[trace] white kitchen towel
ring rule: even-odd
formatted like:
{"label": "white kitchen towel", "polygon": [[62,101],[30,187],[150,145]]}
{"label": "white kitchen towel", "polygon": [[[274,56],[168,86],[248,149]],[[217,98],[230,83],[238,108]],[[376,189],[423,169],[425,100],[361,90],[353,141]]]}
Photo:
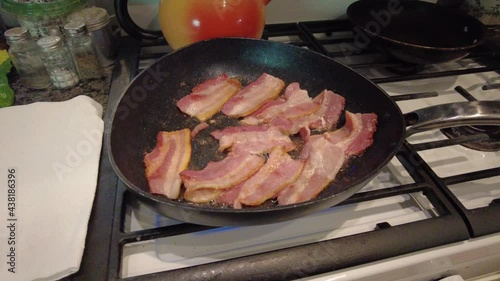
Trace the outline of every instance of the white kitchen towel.
{"label": "white kitchen towel", "polygon": [[102,106],[89,97],[79,96],[70,100],[62,102],[43,102],[0,109],[0,280],[55,280],[74,273],[79,269],[84,249],[88,223],[95,194],[104,125],[102,118]]}

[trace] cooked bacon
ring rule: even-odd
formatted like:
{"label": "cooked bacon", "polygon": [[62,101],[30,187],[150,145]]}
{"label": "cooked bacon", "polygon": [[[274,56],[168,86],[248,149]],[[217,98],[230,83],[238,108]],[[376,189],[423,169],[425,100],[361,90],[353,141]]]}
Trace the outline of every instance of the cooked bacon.
{"label": "cooked bacon", "polygon": [[263,105],[259,110],[248,116],[241,121],[242,124],[251,125],[256,125],[266,123],[270,123],[273,119],[281,117],[290,119],[294,119],[310,115],[316,112],[320,107],[320,103],[314,101],[309,96],[307,91],[300,88],[300,83],[294,82],[287,87],[284,94],[284,99],[273,100]]}
{"label": "cooked bacon", "polygon": [[306,142],[309,138],[311,135],[311,131],[308,127],[304,127],[299,130],[299,134],[302,140],[302,141]]}
{"label": "cooked bacon", "polygon": [[346,124],[341,129],[325,134],[325,137],[332,143],[340,147],[344,150],[346,157],[357,156],[363,153],[373,142],[373,136],[376,130],[377,124],[377,115],[373,113],[365,114],[354,114],[346,111]]}
{"label": "cooked bacon", "polygon": [[306,159],[306,163],[302,174],[294,184],[284,189],[278,196],[278,201],[280,205],[292,204],[307,201],[317,196],[336,176],[339,170],[349,157],[359,155],[365,151],[373,142],[373,136],[376,130],[377,120],[377,114],[353,114],[346,111],[346,123],[341,129],[321,135],[312,136],[305,145],[301,153],[301,159]]}
{"label": "cooked bacon", "polygon": [[272,100],[268,101],[257,110],[250,115],[246,117],[241,121],[243,124],[250,125],[258,125],[262,123],[259,119],[254,116],[259,116],[263,114],[270,108],[279,106],[284,104],[287,101],[283,98],[279,97],[279,98]]}
{"label": "cooked bacon", "polygon": [[315,112],[313,114],[297,118],[286,118],[280,117],[273,119],[270,125],[278,127],[283,132],[290,135],[298,133],[305,128],[321,130],[330,130],[336,126],[343,110],[345,103],[345,99],[341,96],[334,93],[332,91],[324,90],[321,94],[314,98],[313,101],[320,104],[320,108]]}
{"label": "cooked bacon", "polygon": [[171,199],[178,199],[181,185],[181,178],[178,174],[187,168],[191,156],[190,129],[184,129],[179,131],[167,132],[159,132],[157,135],[157,142],[156,146],[151,152],[146,154],[144,158],[144,162],[146,167],[146,177],[148,181],[151,193],[156,194],[162,194]]}
{"label": "cooked bacon", "polygon": [[267,200],[274,197],[282,190],[297,180],[301,173],[304,167],[304,162],[300,160],[295,160],[291,158],[283,147],[276,147],[271,150],[267,162],[261,167],[257,173],[241,184],[241,190],[236,200],[245,205],[254,206],[260,205]]}
{"label": "cooked bacon", "polygon": [[[185,188],[183,195],[185,200],[197,203],[216,202],[238,208],[244,206],[256,206],[272,198],[277,198],[280,205],[294,204],[310,200],[315,197],[327,187],[350,157],[360,155],[372,144],[377,125],[377,114],[354,114],[346,111],[346,124],[340,129],[318,135],[312,135],[315,131],[329,131],[336,127],[345,105],[345,99],[329,90],[325,90],[312,100],[307,93],[297,82],[291,83],[286,89],[282,96],[278,97],[285,86],[284,81],[264,72],[260,77],[242,89],[240,82],[224,74],[204,82],[193,88],[191,93],[177,102],[178,108],[183,112],[201,121],[192,132],[188,129],[172,132],[159,132],[157,136],[157,146],[149,153],[145,155],[146,176],[152,193],[163,194],[173,200],[179,198],[181,183]],[[245,126],[230,127],[212,132],[211,135],[219,141],[219,151],[229,150],[228,156],[221,161],[211,162],[202,170],[186,170],[191,156],[191,147],[190,138],[194,138],[203,130],[210,126],[205,122],[219,111],[232,118],[246,117],[240,122]],[[289,136],[298,133],[305,143],[298,160],[293,160],[287,152],[297,148]],[[267,159],[261,155],[269,153]]]}
{"label": "cooked bacon", "polygon": [[320,109],[315,113],[311,116],[309,126],[312,129],[329,130],[333,129],[337,124],[345,105],[345,98],[328,90],[324,90],[321,94],[314,98],[314,101],[320,103],[321,105]]}
{"label": "cooked bacon", "polygon": [[214,201],[222,194],[224,190],[219,189],[207,188],[203,188],[201,189],[187,189],[184,194],[184,199],[187,201],[195,203],[207,203],[213,201]]}
{"label": "cooked bacon", "polygon": [[238,199],[238,197],[242,187],[242,184],[237,185],[237,186],[230,188],[226,190],[217,198],[217,202],[228,206],[233,206],[233,208],[237,209],[241,209],[242,207],[241,203]]}
{"label": "cooked bacon", "polygon": [[278,196],[278,201],[280,205],[293,204],[306,201],[315,197],[333,180],[344,163],[345,157],[343,150],[339,147],[331,143],[322,135],[317,135],[310,137],[302,152],[301,159],[306,159],[304,168],[299,178],[291,185],[282,190]]}
{"label": "cooked bacon", "polygon": [[227,127],[223,129],[214,131],[211,134],[213,137],[219,140],[223,137],[226,136],[230,136],[243,133],[253,133],[257,134],[258,133],[267,132],[269,129],[269,127],[265,125],[260,125],[262,126],[233,126]]}
{"label": "cooked bacon", "polygon": [[253,155],[248,153],[244,154],[236,154],[230,153],[227,157],[220,161],[216,162],[209,162],[207,166],[204,169],[195,171],[193,170],[186,170],[180,173],[183,182],[187,193],[197,189],[227,189],[237,185],[250,177],[264,164],[265,160],[262,156]]}
{"label": "cooked bacon", "polygon": [[284,81],[266,73],[263,73],[259,78],[245,87],[224,104],[221,111],[226,115],[232,117],[243,117],[252,113],[262,106],[262,105],[278,96],[285,85]]}
{"label": "cooked bacon", "polygon": [[286,151],[292,151],[296,146],[288,136],[283,134],[278,128],[263,125],[259,126],[250,126],[228,127],[222,130],[218,130],[211,133],[213,137],[219,140],[219,152],[229,148],[234,152],[248,152],[254,154],[261,154],[268,153],[273,147],[280,146],[285,147]]}
{"label": "cooked bacon", "polygon": [[177,102],[177,107],[183,112],[202,121],[209,119],[221,109],[225,102],[235,95],[241,88],[241,85],[239,81],[235,79],[229,78],[227,74],[223,74],[214,79],[208,80],[196,86],[189,95],[185,96]]}
{"label": "cooked bacon", "polygon": [[[358,156],[362,154],[365,150],[373,144],[373,137],[377,128],[378,120],[377,115],[373,113],[367,114],[359,114],[359,113],[355,116],[360,120],[361,118],[362,127],[355,139],[352,140],[347,148],[345,149],[346,155],[351,156]],[[353,119],[349,117],[347,120]]]}
{"label": "cooked bacon", "polygon": [[200,132],[203,130],[207,129],[209,126],[209,124],[205,122],[202,122],[195,126],[193,130],[190,135],[193,140],[198,134]]}

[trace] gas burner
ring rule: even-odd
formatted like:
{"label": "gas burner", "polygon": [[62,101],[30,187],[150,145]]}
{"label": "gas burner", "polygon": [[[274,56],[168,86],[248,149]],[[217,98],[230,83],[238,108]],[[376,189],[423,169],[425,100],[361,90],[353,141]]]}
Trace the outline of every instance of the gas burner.
{"label": "gas burner", "polygon": [[389,65],[385,67],[386,69],[387,70],[395,74],[402,75],[408,75],[415,74],[419,73],[423,71],[425,67],[422,65],[413,64],[409,63],[400,63],[402,64],[393,65]]}
{"label": "gas burner", "polygon": [[468,148],[480,151],[486,151],[491,152],[500,151],[500,127],[496,126],[463,126],[461,127],[448,128],[440,130],[449,138],[452,139],[466,136],[470,136],[480,134],[487,134],[489,137],[489,139],[478,141],[460,144]]}

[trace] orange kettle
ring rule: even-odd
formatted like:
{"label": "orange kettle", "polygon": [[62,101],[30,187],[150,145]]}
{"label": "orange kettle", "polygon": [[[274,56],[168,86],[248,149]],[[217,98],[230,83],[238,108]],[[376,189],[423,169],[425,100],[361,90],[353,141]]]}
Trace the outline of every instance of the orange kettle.
{"label": "orange kettle", "polygon": [[207,39],[221,37],[235,37],[260,38],[264,29],[265,19],[265,6],[272,0],[160,0],[158,12],[159,20],[161,31],[152,31],[143,29],[135,24],[128,13],[127,0],[115,0],[114,3],[117,18],[122,28],[130,35],[139,39],[148,39],[152,40],[164,37],[174,50],[192,43]]}

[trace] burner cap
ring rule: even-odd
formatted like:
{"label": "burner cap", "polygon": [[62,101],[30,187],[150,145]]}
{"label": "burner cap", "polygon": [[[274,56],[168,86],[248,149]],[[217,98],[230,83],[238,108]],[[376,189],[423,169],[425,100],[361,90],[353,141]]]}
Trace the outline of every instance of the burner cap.
{"label": "burner cap", "polygon": [[491,152],[500,151],[500,126],[463,126],[461,127],[456,127],[443,129],[441,130],[447,137],[451,139],[460,137],[467,136],[475,135],[480,133],[487,134],[490,138],[486,140],[461,144],[465,147],[476,150],[481,151],[486,151]]}

